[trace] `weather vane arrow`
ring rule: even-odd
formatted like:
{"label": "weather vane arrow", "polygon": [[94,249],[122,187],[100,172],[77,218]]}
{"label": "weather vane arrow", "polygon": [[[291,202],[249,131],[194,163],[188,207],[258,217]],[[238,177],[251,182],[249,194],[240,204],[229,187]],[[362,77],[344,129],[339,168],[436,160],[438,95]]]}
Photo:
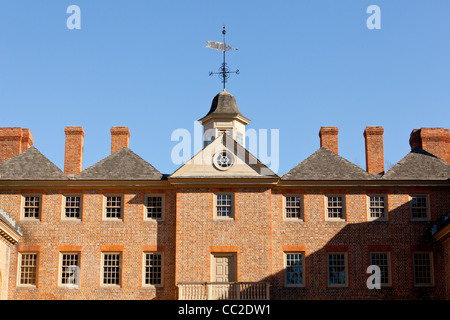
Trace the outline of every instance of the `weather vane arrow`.
{"label": "weather vane arrow", "polygon": [[223,35],[223,42],[210,41],[206,40],[206,42],[209,44],[205,47],[221,51],[223,51],[223,62],[220,67],[218,72],[209,72],[210,77],[211,75],[217,74],[222,81],[223,85],[223,89],[225,90],[225,86],[228,78],[229,78],[231,73],[239,74],[239,70],[237,69],[234,71],[230,71],[229,67],[227,66],[226,59],[226,52],[232,50],[239,50],[236,48],[234,48],[227,44],[226,45],[225,38],[226,33],[225,26],[224,24],[222,33]]}

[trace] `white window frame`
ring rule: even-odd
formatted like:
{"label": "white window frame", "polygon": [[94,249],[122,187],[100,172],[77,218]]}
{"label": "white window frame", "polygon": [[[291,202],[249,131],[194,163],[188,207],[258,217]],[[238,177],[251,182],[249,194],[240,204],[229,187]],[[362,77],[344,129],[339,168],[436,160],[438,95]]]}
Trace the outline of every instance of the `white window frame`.
{"label": "white window frame", "polygon": [[379,284],[383,287],[390,287],[392,286],[391,269],[391,257],[390,252],[386,251],[372,251],[369,253],[370,261],[371,266],[372,264],[372,254],[386,254],[387,256],[387,262],[388,276],[387,274],[388,279],[388,283],[381,283]]}
{"label": "white window frame", "polygon": [[[325,212],[325,219],[326,221],[337,222],[344,222],[347,220],[346,217],[346,196],[343,194],[327,194],[324,196]],[[328,198],[330,198],[331,197],[341,197],[342,199],[342,217],[338,218],[334,217],[329,217],[328,206]]]}
{"label": "white window frame", "polygon": [[[151,221],[163,221],[165,218],[165,194],[145,194],[144,199],[144,220]],[[148,198],[152,198],[150,197],[161,197],[161,217],[158,218],[148,217]]]}
{"label": "white window frame", "polygon": [[[305,275],[306,275],[305,268],[305,252],[303,251],[296,251],[294,252],[284,252],[284,286],[287,287],[305,287],[306,278]],[[301,264],[302,272],[301,270],[302,279],[302,283],[300,284],[289,284],[287,283],[288,277],[287,279],[288,268],[289,266],[287,265],[288,261],[288,255],[290,254],[297,254],[301,255]]]}
{"label": "white window frame", "polygon": [[[348,287],[348,281],[349,283],[348,274],[348,253],[343,251],[332,252],[330,251],[331,252],[326,252],[326,257],[327,277],[327,286],[330,287],[336,288],[343,287]],[[330,273],[329,256],[333,254],[344,255],[345,281],[345,283],[341,283],[335,284],[330,283]]]}
{"label": "white window frame", "polygon": [[[83,200],[83,195],[81,194],[65,194],[63,195],[62,212],[62,220],[68,220],[73,221],[82,220]],[[79,212],[79,217],[67,217],[66,214],[66,199],[69,197],[80,197]]]}
{"label": "white window frame", "polygon": [[[283,220],[288,221],[304,221],[304,198],[302,194],[283,194]],[[299,198],[300,208],[300,216],[298,217],[287,217],[287,198],[289,197],[297,197]]]}
{"label": "white window frame", "polygon": [[[410,194],[409,196],[410,220],[413,221],[430,221],[431,216],[430,211],[430,203],[429,194]],[[427,203],[426,210],[426,217],[422,217],[418,218],[417,217],[413,217],[413,212],[412,201],[413,197],[424,197],[426,200],[426,205]]]}
{"label": "white window frame", "polygon": [[[434,269],[433,256],[433,252],[431,251],[414,251],[412,255],[413,276],[414,283],[414,287],[432,287],[435,285],[434,278]],[[429,255],[430,261],[430,278],[431,282],[429,283],[417,283],[416,267],[415,258],[415,254],[425,254]]]}
{"label": "white window frame", "polygon": [[[17,277],[17,287],[32,288],[37,288],[39,280],[39,262],[40,258],[39,256],[39,252],[31,251],[29,252],[19,252],[18,270]],[[35,283],[33,284],[23,284],[22,281],[22,271],[21,273],[22,268],[23,258],[24,255],[32,255],[30,254],[36,255],[35,266]]]}
{"label": "white window frame", "polygon": [[[103,197],[103,220],[108,221],[123,221],[124,215],[124,195],[122,194],[105,194]],[[107,198],[109,197],[119,197],[121,198],[120,217],[107,217]]]}
{"label": "white window frame", "polygon": [[[58,286],[64,288],[71,287],[75,287],[79,288],[79,285],[73,284],[64,284],[62,283],[63,263],[63,259],[64,255],[69,255],[69,254],[73,255],[77,255],[78,257],[77,262],[78,260],[78,270],[82,270],[80,269],[81,257],[81,253],[78,251],[63,251],[61,252],[60,253],[59,265],[58,280]],[[80,279],[78,279],[78,284],[80,283]],[[78,277],[82,276],[78,273]]]}
{"label": "white window frame", "polygon": [[[214,202],[214,220],[234,220],[235,216],[235,200],[234,193],[228,192],[216,192],[218,193],[214,193],[214,198],[213,196]],[[223,196],[221,195],[226,195],[230,196],[231,202],[231,207],[230,216],[218,216],[217,213],[218,213],[217,210],[218,205],[217,204],[217,200],[218,196]]]}
{"label": "white window frame", "polygon": [[[29,193],[31,194],[23,194],[21,198],[21,218],[22,220],[37,221],[41,220],[42,214],[42,194],[35,194]],[[25,209],[26,197],[39,197],[38,217],[25,217]]]}
{"label": "white window frame", "polygon": [[[110,288],[118,288],[122,286],[122,282],[123,264],[123,257],[122,252],[117,251],[119,252],[113,251],[115,252],[104,251],[106,252],[101,252],[101,284],[100,282],[101,287]],[[112,284],[104,283],[105,278],[104,277],[105,264],[104,266],[105,259],[105,255],[107,255],[110,254],[119,255],[119,279],[118,284]]]}
{"label": "white window frame", "polygon": [[[388,198],[386,194],[367,194],[367,220],[370,221],[388,221]],[[371,217],[371,211],[370,213],[371,206],[370,197],[383,197],[384,199],[384,217]]]}
{"label": "white window frame", "polygon": [[[143,265],[142,282],[142,286],[146,288],[154,288],[163,287],[164,285],[164,253],[159,251],[151,251],[149,252],[143,252]],[[160,284],[147,284],[146,281],[146,266],[147,268],[146,261],[146,255],[160,255],[161,257],[161,269]]]}

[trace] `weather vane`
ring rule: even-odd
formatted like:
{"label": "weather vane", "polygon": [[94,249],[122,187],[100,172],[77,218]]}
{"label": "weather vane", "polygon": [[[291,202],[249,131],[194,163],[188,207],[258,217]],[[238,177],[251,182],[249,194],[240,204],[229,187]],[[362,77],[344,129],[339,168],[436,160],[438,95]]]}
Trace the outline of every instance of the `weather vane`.
{"label": "weather vane", "polygon": [[225,26],[224,24],[222,33],[223,35],[223,42],[209,41],[205,41],[209,44],[205,47],[217,50],[223,51],[223,62],[220,68],[219,67],[219,72],[209,72],[209,76],[211,76],[218,73],[218,77],[222,80],[223,85],[223,89],[225,90],[225,86],[228,78],[229,78],[231,73],[239,74],[239,70],[237,69],[234,71],[230,71],[229,67],[227,66],[226,59],[226,52],[232,50],[238,50],[237,48],[233,48],[227,44],[226,45],[225,38],[226,33]]}

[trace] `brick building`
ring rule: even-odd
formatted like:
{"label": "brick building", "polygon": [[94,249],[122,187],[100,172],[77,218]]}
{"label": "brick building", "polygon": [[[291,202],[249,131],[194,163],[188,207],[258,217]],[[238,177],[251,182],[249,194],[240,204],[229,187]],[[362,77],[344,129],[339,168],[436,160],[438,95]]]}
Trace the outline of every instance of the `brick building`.
{"label": "brick building", "polygon": [[[5,299],[360,299],[450,299],[449,213],[450,207],[450,129],[426,128],[411,131],[411,152],[385,173],[382,127],[367,127],[365,131],[366,171],[341,157],[338,151],[338,128],[322,127],[319,132],[320,148],[283,176],[278,176],[245,149],[245,126],[251,121],[240,113],[234,97],[224,90],[214,98],[209,112],[200,120],[205,130],[204,149],[170,175],[163,174],[129,149],[130,132],[127,127],[112,127],[111,132],[111,155],[83,170],[83,152],[84,130],[80,127],[66,127],[64,171],[58,168],[35,148],[30,130],[19,128],[0,128],[0,281],[0,298]],[[369,265],[380,267],[381,289],[368,289]]]}

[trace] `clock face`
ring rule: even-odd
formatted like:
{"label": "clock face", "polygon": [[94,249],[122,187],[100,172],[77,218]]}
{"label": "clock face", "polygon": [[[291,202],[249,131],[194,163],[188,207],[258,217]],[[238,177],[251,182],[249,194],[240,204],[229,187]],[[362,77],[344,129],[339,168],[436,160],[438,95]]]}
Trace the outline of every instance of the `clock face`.
{"label": "clock face", "polygon": [[222,151],[215,154],[213,160],[215,167],[219,169],[220,170],[226,170],[230,168],[233,165],[234,161],[234,156],[230,153],[227,151]]}

